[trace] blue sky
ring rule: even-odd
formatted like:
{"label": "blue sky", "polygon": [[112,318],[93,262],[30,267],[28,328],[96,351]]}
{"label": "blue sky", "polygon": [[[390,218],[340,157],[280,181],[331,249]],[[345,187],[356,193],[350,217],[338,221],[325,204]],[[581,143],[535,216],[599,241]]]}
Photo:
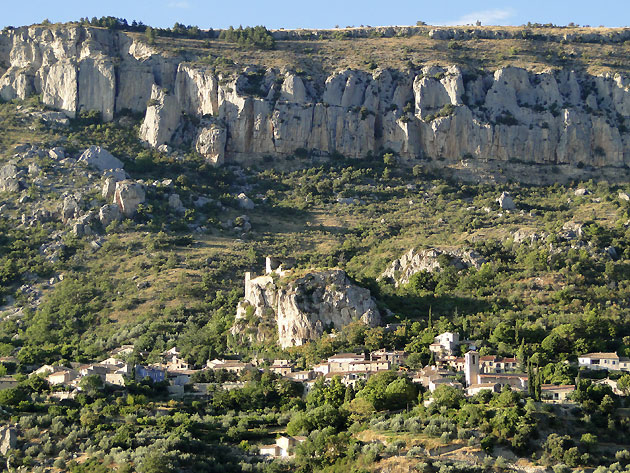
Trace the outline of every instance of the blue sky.
{"label": "blue sky", "polygon": [[485,1],[463,0],[402,0],[398,1],[348,0],[316,0],[312,1],[288,0],[99,0],[28,0],[24,1],[0,0],[2,7],[0,26],[16,26],[37,23],[46,18],[54,22],[88,17],[108,15],[142,21],[146,24],[163,27],[171,26],[176,22],[204,27],[222,28],[232,25],[264,25],[270,28],[330,28],[335,26],[384,25],[409,25],[421,20],[431,24],[465,24],[480,20],[483,24],[520,25],[529,21],[565,25],[570,22],[584,25],[625,26],[630,24],[630,0],[489,0]]}

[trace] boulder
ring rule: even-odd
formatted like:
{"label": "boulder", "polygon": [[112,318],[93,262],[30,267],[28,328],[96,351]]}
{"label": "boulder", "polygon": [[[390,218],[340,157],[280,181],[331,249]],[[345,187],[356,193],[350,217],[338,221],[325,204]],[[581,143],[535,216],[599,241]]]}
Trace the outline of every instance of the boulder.
{"label": "boulder", "polygon": [[48,153],[48,154],[51,159],[59,161],[65,158],[65,152],[64,148],[60,147],[55,147],[51,149],[50,149]]}
{"label": "boulder", "polygon": [[582,237],[583,231],[583,224],[578,222],[573,221],[569,221],[564,224],[562,229],[563,231],[561,234],[562,237],[569,240]]}
{"label": "boulder", "polygon": [[10,163],[5,165],[0,168],[0,178],[7,179],[12,179],[17,178],[18,172],[18,168],[13,164]]}
{"label": "boulder", "polygon": [[18,437],[17,432],[13,427],[8,426],[0,427],[0,454],[6,455],[10,449],[16,448],[17,444]]}
{"label": "boulder", "polygon": [[120,181],[112,177],[106,179],[102,189],[102,197],[108,201],[112,199],[114,195],[116,187],[116,183]]}
{"label": "boulder", "polygon": [[198,129],[198,133],[195,142],[195,150],[209,162],[215,165],[223,164],[225,157],[225,152],[227,141],[227,131],[225,127],[215,122],[209,123],[207,122]]}
{"label": "boulder", "polygon": [[116,221],[121,220],[122,216],[119,206],[116,204],[106,204],[101,207],[99,211],[99,219],[103,227],[109,226],[112,222]]}
{"label": "boulder", "polygon": [[85,232],[84,231],[84,225],[80,223],[77,222],[72,225],[72,232],[76,237],[80,237],[84,236]]}
{"label": "boulder", "polygon": [[246,210],[253,210],[255,206],[254,202],[250,199],[248,198],[246,194],[242,193],[237,196],[237,198],[239,207]]}
{"label": "boulder", "polygon": [[30,163],[28,167],[28,174],[31,176],[36,176],[40,174],[41,173],[41,169],[38,165],[34,163]]}
{"label": "boulder", "polygon": [[16,178],[8,178],[0,177],[0,192],[8,192],[12,193],[20,191],[21,186],[21,182]]}
{"label": "boulder", "polygon": [[630,201],[630,195],[629,195],[625,192],[619,192],[618,197],[619,199],[628,202],[626,201]]}
{"label": "boulder", "polygon": [[120,168],[116,168],[118,169],[109,169],[104,171],[103,173],[103,177],[106,178],[114,178],[116,182],[117,181],[121,181],[127,179],[129,179],[129,176],[127,172]]}
{"label": "boulder", "polygon": [[105,149],[99,146],[90,146],[81,156],[78,160],[78,162],[82,162],[93,168],[103,171],[109,169],[117,169],[125,167],[121,161],[115,157]]}
{"label": "boulder", "polygon": [[505,210],[514,210],[516,207],[513,200],[511,196],[508,192],[503,192],[499,198],[497,199],[497,203],[498,201],[500,207]]}
{"label": "boulder", "polygon": [[574,191],[574,195],[577,196],[583,196],[590,195],[590,191],[588,189],[584,188],[579,188]]}
{"label": "boulder", "polygon": [[198,208],[200,208],[206,205],[207,204],[212,202],[212,199],[208,198],[204,196],[200,196],[195,200],[193,202],[194,206]]}
{"label": "boulder", "polygon": [[146,198],[144,189],[142,185],[134,181],[128,180],[116,182],[114,197],[114,202],[118,205],[124,216],[131,217],[135,214],[137,209],[140,204],[144,203]]}
{"label": "boulder", "polygon": [[185,209],[178,194],[173,194],[169,195],[168,203],[170,208],[174,210],[176,212],[181,213],[185,212]]}
{"label": "boulder", "polygon": [[62,219],[64,223],[75,218],[79,215],[80,207],[79,209],[79,204],[76,198],[72,196],[66,196],[63,201],[62,208]]}

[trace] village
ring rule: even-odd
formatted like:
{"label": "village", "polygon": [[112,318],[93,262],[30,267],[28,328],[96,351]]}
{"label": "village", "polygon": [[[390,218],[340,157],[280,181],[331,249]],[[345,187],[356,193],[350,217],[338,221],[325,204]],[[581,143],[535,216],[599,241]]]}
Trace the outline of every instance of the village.
{"label": "village", "polygon": [[[133,345],[125,345],[110,352],[108,358],[90,364],[74,364],[70,367],[47,365],[40,366],[27,376],[41,376],[52,388],[51,398],[60,400],[73,399],[84,389],[82,381],[89,377],[100,380],[101,385],[122,389],[132,380],[139,382],[161,383],[166,387],[169,397],[179,399],[209,397],[209,386],[230,390],[244,387],[246,382],[238,380],[248,371],[269,371],[279,376],[303,384],[305,397],[319,379],[328,382],[336,377],[344,385],[359,389],[371,376],[384,371],[395,370],[430,394],[424,396],[426,406],[432,402],[431,394],[442,385],[462,391],[465,396],[471,397],[485,390],[499,394],[506,386],[515,391],[528,393],[529,377],[524,371],[522,360],[494,355],[481,356],[476,349],[478,342],[460,339],[457,332],[444,332],[435,337],[434,342],[429,346],[432,363],[415,371],[407,365],[408,353],[404,351],[381,349],[366,353],[338,353],[305,370],[298,370],[293,362],[286,359],[264,360],[215,359],[207,361],[203,368],[194,370],[175,347],[163,352],[158,363],[133,365],[123,360],[134,352]],[[630,371],[630,359],[621,357],[614,353],[589,353],[578,357],[577,365],[582,370]],[[259,455],[273,457],[290,457],[296,445],[304,441],[305,437],[279,436],[274,444],[260,446]],[[575,384],[556,385],[543,383],[540,387],[541,402],[571,404],[571,395],[576,389]],[[0,377],[0,389],[13,388],[19,381],[11,376]],[[615,380],[606,377],[595,382],[609,385],[615,394],[623,395]],[[215,379],[230,380],[211,383],[194,381],[206,373],[220,374]],[[7,364],[15,361],[5,356],[0,362]],[[463,351],[465,356],[456,356]]]}

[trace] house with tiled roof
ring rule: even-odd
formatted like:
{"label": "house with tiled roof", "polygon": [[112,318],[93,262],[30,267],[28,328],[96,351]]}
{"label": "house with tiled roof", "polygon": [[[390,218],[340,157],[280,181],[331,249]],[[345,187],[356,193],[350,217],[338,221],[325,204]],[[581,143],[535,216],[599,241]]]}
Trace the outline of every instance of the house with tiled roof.
{"label": "house with tiled roof", "polygon": [[[597,352],[595,353],[590,353],[582,355],[578,357],[578,366],[593,370],[621,370],[621,359],[616,353],[610,352]],[[625,369],[629,369],[626,367],[630,364],[627,359],[623,359]]]}
{"label": "house with tiled roof", "polygon": [[543,384],[541,387],[541,398],[544,400],[548,400],[555,401],[559,402],[566,401],[569,395],[575,391],[576,387],[573,385],[564,385]]}

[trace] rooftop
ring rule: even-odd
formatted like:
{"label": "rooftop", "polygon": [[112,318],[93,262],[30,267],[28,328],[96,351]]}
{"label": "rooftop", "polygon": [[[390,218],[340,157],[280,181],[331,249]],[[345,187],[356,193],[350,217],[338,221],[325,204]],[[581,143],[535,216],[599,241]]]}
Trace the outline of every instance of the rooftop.
{"label": "rooftop", "polygon": [[363,354],[349,353],[339,353],[328,358],[328,360],[342,359],[351,358],[359,358],[364,359],[365,355]]}
{"label": "rooftop", "polygon": [[598,352],[594,353],[590,353],[582,355],[579,358],[603,359],[617,359],[619,358],[617,354],[615,353],[607,352],[609,353],[603,352]]}
{"label": "rooftop", "polygon": [[575,386],[573,385],[558,385],[544,384],[542,385],[541,386],[541,390],[571,390],[571,391],[575,390]]}

